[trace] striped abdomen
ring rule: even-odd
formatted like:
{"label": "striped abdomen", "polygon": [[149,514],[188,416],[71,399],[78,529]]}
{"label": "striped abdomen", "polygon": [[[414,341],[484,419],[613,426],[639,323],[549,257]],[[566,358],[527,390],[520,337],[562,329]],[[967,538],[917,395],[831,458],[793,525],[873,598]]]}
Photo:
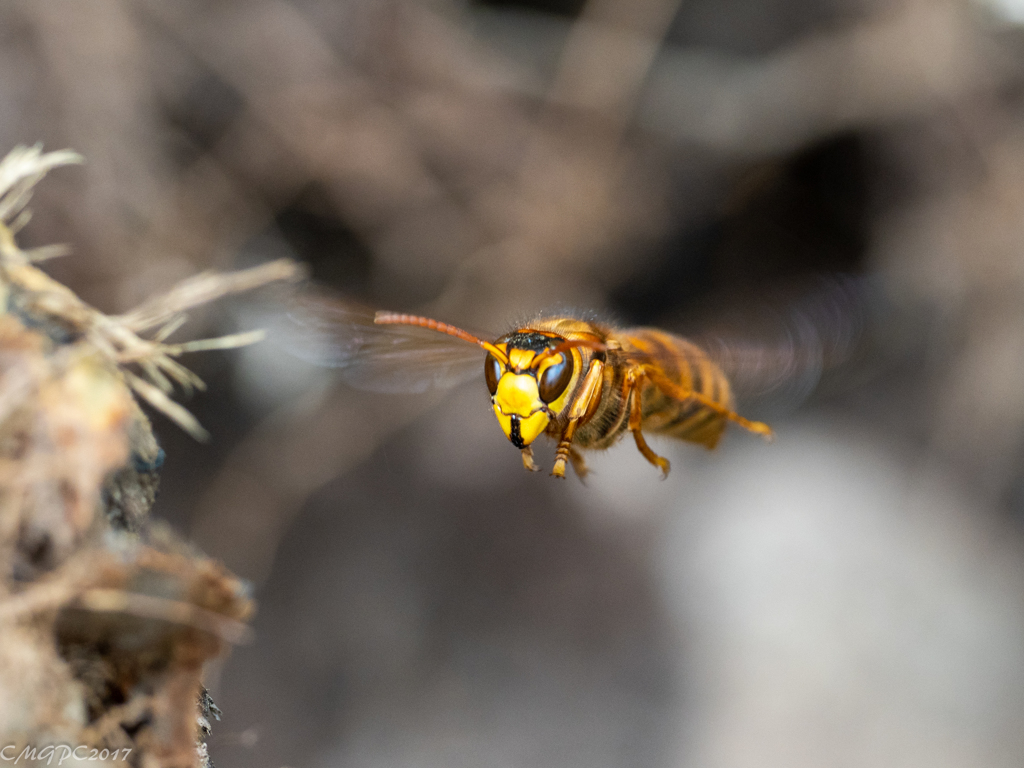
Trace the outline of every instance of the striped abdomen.
{"label": "striped abdomen", "polygon": [[638,352],[637,360],[648,374],[642,390],[642,429],[646,432],[658,433],[715,448],[728,421],[725,415],[687,396],[695,392],[730,412],[733,406],[732,392],[725,374],[700,348],[682,338],[654,329],[637,327],[615,335],[627,352]]}

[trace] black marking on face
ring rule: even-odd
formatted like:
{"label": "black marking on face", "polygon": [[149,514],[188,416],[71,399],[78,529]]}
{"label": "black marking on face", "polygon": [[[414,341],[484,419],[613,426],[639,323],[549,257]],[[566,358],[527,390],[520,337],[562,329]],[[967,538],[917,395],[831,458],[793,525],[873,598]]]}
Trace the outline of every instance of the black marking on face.
{"label": "black marking on face", "polygon": [[500,338],[497,343],[506,343],[509,349],[520,349],[533,351],[538,353],[549,347],[555,347],[564,340],[560,337],[534,331],[517,331]]}
{"label": "black marking on face", "polygon": [[511,442],[518,448],[522,449],[526,447],[526,446],[521,435],[520,426],[520,418],[517,414],[510,417],[510,433],[509,437]]}

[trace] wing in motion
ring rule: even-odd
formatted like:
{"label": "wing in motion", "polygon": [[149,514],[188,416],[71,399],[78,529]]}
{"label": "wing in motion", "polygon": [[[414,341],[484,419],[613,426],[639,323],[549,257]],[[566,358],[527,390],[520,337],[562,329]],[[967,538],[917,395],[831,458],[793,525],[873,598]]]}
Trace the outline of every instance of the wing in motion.
{"label": "wing in motion", "polygon": [[374,311],[320,294],[305,294],[297,299],[288,314],[294,328],[286,343],[290,353],[313,364],[338,369],[342,380],[359,389],[387,393],[419,393],[450,388],[476,377],[482,378],[485,351],[472,343],[424,328],[405,325],[374,325]]}
{"label": "wing in motion", "polygon": [[787,296],[771,296],[747,305],[713,330],[691,336],[724,371],[740,401],[770,404],[772,410],[788,410],[800,403],[819,387],[822,377],[835,370],[848,367],[864,346],[879,312],[871,286],[866,279],[843,276],[818,278],[812,286],[802,286]]}

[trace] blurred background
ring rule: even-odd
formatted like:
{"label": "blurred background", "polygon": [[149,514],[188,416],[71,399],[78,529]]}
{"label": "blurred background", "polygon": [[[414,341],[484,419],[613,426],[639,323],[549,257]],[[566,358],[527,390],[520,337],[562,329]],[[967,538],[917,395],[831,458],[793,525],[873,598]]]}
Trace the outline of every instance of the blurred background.
{"label": "blurred background", "polygon": [[[773,445],[732,429],[717,451],[651,440],[674,464],[667,482],[628,443],[593,458],[587,484],[527,473],[495,423],[482,380],[445,393],[408,396],[359,393],[286,354],[287,334],[248,350],[192,357],[210,389],[186,403],[215,437],[203,446],[154,415],[167,458],[157,512],[253,584],[260,605],[254,641],[209,670],[209,685],[224,714],[209,743],[218,768],[572,767],[1020,766],[1024,760],[1024,6],[1020,0],[422,0],[23,0],[0,4],[0,146],[37,142],[81,151],[88,164],[56,173],[39,189],[24,246],[69,242],[75,253],[46,267],[103,311],[121,312],[189,274],[292,256],[307,263],[314,281],[365,305],[426,314],[498,335],[531,313],[569,307],[697,335],[725,321],[733,334],[798,350],[786,384],[744,408],[777,428]],[[281,325],[288,298],[270,291],[194,317],[180,337]]]}

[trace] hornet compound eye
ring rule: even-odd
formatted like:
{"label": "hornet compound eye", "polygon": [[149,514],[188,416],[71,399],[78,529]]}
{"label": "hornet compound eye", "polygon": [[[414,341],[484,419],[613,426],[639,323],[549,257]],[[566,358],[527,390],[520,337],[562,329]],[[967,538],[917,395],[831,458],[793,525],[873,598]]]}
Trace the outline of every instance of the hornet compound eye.
{"label": "hornet compound eye", "polygon": [[573,369],[570,359],[563,355],[562,361],[545,368],[539,379],[539,396],[546,403],[550,403],[556,400],[565,390],[572,377]]}
{"label": "hornet compound eye", "polygon": [[490,393],[492,396],[496,393],[499,380],[502,374],[501,367],[495,357],[489,353],[485,359],[484,368],[485,380]]}

